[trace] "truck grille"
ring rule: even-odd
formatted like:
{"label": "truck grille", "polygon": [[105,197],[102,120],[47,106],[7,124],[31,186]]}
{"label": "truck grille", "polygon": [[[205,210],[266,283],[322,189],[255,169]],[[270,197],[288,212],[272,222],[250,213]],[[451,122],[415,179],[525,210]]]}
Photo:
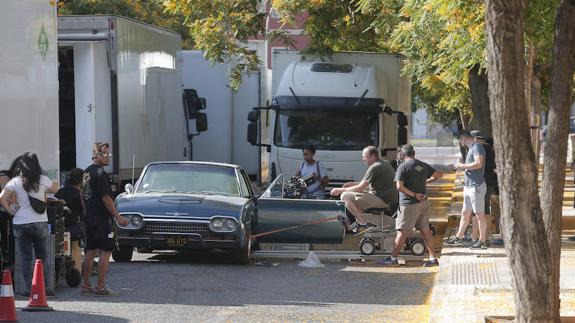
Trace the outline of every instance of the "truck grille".
{"label": "truck grille", "polygon": [[150,223],[145,223],[144,229],[134,232],[135,236],[142,237],[146,237],[154,233],[185,233],[200,234],[203,240],[236,240],[236,236],[234,234],[226,233],[218,233],[211,231],[208,223]]}

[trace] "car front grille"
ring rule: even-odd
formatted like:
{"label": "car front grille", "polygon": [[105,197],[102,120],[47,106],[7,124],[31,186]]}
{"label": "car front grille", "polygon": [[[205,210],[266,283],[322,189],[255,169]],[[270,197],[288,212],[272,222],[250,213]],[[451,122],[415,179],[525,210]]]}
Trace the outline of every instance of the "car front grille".
{"label": "car front grille", "polygon": [[133,236],[142,237],[146,237],[154,233],[169,233],[198,234],[202,236],[202,240],[236,240],[235,234],[225,233],[218,233],[211,231],[208,223],[169,223],[147,222],[142,230],[135,231]]}

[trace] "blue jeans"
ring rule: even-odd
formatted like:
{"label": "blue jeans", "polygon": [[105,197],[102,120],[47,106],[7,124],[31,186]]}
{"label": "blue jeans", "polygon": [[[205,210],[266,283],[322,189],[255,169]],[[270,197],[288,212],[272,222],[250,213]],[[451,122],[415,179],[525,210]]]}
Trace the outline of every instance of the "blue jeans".
{"label": "blue jeans", "polygon": [[29,293],[32,282],[32,270],[35,259],[33,259],[33,252],[36,259],[41,259],[43,263],[44,274],[45,280],[48,276],[47,267],[48,266],[47,257],[47,239],[49,235],[48,226],[47,222],[38,222],[28,224],[14,225],[13,228],[16,246],[20,250],[21,256],[21,269],[24,279],[26,289]]}

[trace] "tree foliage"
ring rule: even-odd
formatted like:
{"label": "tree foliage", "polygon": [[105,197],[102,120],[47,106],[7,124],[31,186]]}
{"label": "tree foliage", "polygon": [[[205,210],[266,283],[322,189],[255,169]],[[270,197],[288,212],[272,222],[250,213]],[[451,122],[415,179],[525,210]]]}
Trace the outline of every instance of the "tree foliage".
{"label": "tree foliage", "polygon": [[234,62],[230,77],[232,88],[238,88],[241,81],[242,73],[246,70],[253,70],[258,68],[260,62],[255,52],[247,48],[246,44],[249,38],[260,35],[266,35],[265,24],[265,12],[262,11],[258,0],[198,0],[194,1],[172,0],[165,0],[164,4],[168,13],[186,16],[185,24],[189,29],[196,45],[196,49],[204,51],[204,56],[212,62]]}
{"label": "tree foliage", "polygon": [[[477,64],[484,73],[486,64],[486,50],[484,20],[485,7],[482,1],[454,0],[269,0],[285,27],[294,23],[297,16],[305,12],[307,16],[303,32],[310,37],[310,47],[306,50],[326,57],[333,51],[367,51],[400,53],[406,57],[405,73],[414,79],[414,94],[421,96],[418,101],[426,103],[434,120],[441,121],[459,109],[467,116],[471,116],[468,71]],[[182,35],[185,48],[195,48],[203,51],[211,62],[235,62],[231,75],[231,87],[238,88],[243,71],[256,68],[261,63],[255,53],[246,47],[247,40],[254,37],[282,38],[286,44],[290,43],[289,36],[281,31],[267,33],[265,26],[267,14],[263,7],[266,1],[253,0],[63,0],[60,5],[60,14],[116,14],[140,20],[174,30]],[[525,37],[527,45],[535,48],[535,65],[549,65],[553,40],[554,14],[560,0],[531,0],[527,8]]]}

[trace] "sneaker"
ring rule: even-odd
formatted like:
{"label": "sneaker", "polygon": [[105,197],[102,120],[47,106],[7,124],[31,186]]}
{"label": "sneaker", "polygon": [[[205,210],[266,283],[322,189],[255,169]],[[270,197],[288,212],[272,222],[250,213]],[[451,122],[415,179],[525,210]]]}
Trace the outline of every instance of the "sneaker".
{"label": "sneaker", "polygon": [[93,292],[95,296],[115,296],[118,294],[106,287],[102,288],[101,289],[98,285],[94,288],[94,292]]}
{"label": "sneaker", "polygon": [[474,244],[469,247],[469,249],[487,249],[487,243],[480,240],[477,240]]}
{"label": "sneaker", "polygon": [[368,222],[365,224],[358,224],[358,225],[355,231],[354,230],[355,235],[363,234],[368,232],[372,230],[378,226]]}
{"label": "sneaker", "polygon": [[466,240],[461,238],[455,237],[446,241],[445,244],[450,245],[463,245],[463,244],[465,241]]}
{"label": "sneaker", "polygon": [[377,261],[376,263],[377,265],[388,266],[399,266],[399,264],[398,259],[393,259],[389,256],[387,257]]}
{"label": "sneaker", "polygon": [[476,242],[480,240],[478,239],[475,240],[469,239],[470,240],[464,239],[463,243],[461,244],[465,247],[470,247],[476,243]]}
{"label": "sneaker", "polygon": [[94,290],[92,286],[90,285],[84,285],[84,283],[81,287],[80,292],[80,294],[86,295],[93,294],[94,292]]}
{"label": "sneaker", "polygon": [[439,266],[439,264],[438,259],[429,259],[423,263],[423,267],[430,267]]}
{"label": "sneaker", "polygon": [[350,231],[355,232],[357,229],[359,225],[360,224],[356,221],[350,225],[349,228]]}

